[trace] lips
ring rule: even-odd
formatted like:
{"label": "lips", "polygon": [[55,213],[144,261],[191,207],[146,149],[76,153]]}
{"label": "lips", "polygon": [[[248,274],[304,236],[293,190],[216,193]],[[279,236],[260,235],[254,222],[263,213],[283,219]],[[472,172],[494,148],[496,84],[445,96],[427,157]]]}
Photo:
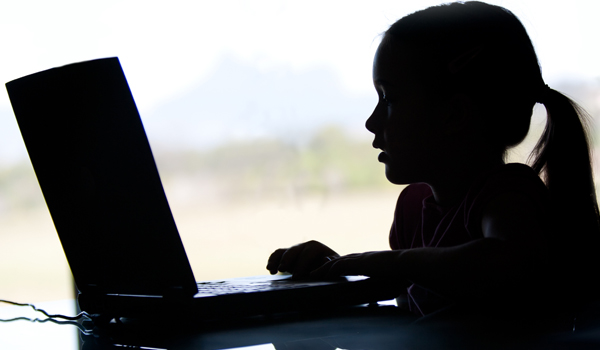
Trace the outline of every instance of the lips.
{"label": "lips", "polygon": [[378,156],[378,161],[384,163],[388,160],[389,160],[389,156],[386,154],[384,149],[383,144],[381,141],[381,139],[376,136],[372,144],[373,148],[379,149],[383,151]]}
{"label": "lips", "polygon": [[383,150],[382,146],[381,145],[381,144],[377,138],[373,140],[372,147],[377,149],[381,149]]}

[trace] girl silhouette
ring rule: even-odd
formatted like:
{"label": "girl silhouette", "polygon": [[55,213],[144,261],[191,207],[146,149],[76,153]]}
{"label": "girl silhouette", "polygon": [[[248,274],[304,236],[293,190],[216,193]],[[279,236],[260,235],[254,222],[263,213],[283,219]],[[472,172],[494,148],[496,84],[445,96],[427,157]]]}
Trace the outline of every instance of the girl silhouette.
{"label": "girl silhouette", "polygon": [[[399,196],[390,233],[391,250],[341,256],[319,242],[311,241],[273,252],[268,263],[269,272],[288,271],[296,277],[327,278],[343,275],[364,275],[404,281],[410,309],[418,315],[426,315],[451,305],[488,305],[500,297],[516,308],[548,305],[549,300],[556,299],[569,310],[594,297],[591,273],[597,270],[596,248],[600,235],[597,205],[584,112],[571,100],[544,82],[533,46],[522,24],[511,12],[503,8],[479,2],[467,2],[431,7],[400,19],[385,32],[374,59],[372,80],[380,99],[365,126],[375,135],[373,146],[382,150],[378,160],[385,164],[386,179],[395,184],[409,184]],[[504,159],[508,149],[520,143],[528,133],[533,106],[542,103],[548,112],[546,128],[531,156],[531,165],[505,164]]]}

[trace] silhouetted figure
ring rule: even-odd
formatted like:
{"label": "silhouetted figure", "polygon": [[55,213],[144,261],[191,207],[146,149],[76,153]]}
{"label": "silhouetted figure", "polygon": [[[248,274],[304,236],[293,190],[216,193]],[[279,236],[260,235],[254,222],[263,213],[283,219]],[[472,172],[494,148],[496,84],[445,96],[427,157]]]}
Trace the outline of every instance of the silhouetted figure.
{"label": "silhouetted figure", "polygon": [[[366,275],[406,281],[409,310],[420,316],[451,309],[451,314],[498,312],[508,315],[538,315],[546,310],[566,316],[595,297],[596,249],[599,238],[598,212],[584,113],[573,101],[545,84],[532,43],[520,21],[507,9],[479,2],[467,2],[431,7],[400,19],[385,32],[374,59],[373,81],[380,99],[365,126],[375,135],[373,146],[382,150],[378,160],[385,164],[386,179],[395,184],[408,184],[399,197],[390,234],[391,250],[341,256],[319,242],[312,241],[273,252],[268,263],[269,272],[288,271],[298,278],[329,278],[341,275]],[[521,142],[528,132],[533,108],[536,103],[544,104],[548,115],[546,128],[531,156],[532,166],[504,163],[507,150]]]}

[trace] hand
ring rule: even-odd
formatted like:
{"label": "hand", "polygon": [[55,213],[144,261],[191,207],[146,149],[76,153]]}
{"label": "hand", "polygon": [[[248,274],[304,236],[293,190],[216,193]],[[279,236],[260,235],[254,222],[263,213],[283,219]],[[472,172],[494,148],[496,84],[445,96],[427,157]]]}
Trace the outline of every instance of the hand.
{"label": "hand", "polygon": [[399,269],[396,268],[396,264],[400,251],[393,251],[378,251],[346,255],[327,262],[312,272],[309,277],[312,279],[331,279],[336,277],[352,275],[360,275],[372,277],[381,277],[388,278],[396,276],[400,278]]}
{"label": "hand", "polygon": [[292,273],[292,279],[299,279],[307,278],[311,272],[328,261],[338,258],[339,254],[320,242],[314,241],[310,241],[293,246],[290,248],[284,248],[276,250],[269,258],[267,268],[272,275],[279,271]]}

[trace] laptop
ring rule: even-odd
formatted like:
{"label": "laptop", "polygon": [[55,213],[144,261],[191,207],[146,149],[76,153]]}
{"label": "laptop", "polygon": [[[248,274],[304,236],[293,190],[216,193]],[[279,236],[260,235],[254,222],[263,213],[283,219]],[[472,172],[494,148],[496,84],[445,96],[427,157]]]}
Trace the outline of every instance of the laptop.
{"label": "laptop", "polygon": [[398,289],[388,283],[362,277],[349,277],[340,281],[302,282],[290,281],[288,276],[260,276],[198,283],[195,279],[166,197],[144,128],[118,58],[114,57],[82,62],[51,69],[17,79],[6,84],[11,103],[31,161],[79,292],[78,299],[80,309],[109,319],[119,317],[158,317],[193,313],[194,317],[206,319],[256,315],[368,303],[395,298]]}

